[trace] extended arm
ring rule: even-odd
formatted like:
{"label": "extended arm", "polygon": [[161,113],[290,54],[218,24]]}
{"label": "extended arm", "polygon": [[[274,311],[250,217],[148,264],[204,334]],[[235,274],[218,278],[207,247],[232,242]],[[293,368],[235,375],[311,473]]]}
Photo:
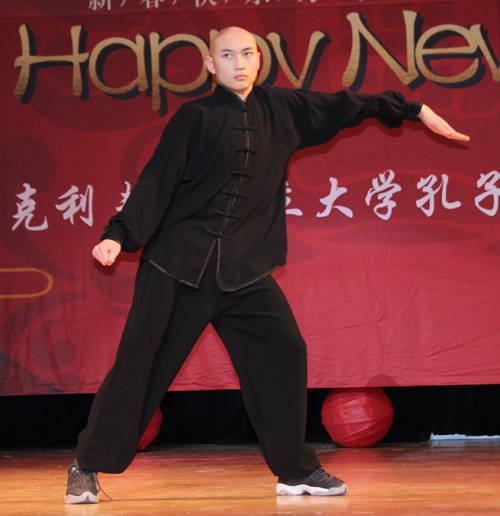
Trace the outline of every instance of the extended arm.
{"label": "extended arm", "polygon": [[420,120],[434,132],[448,138],[464,141],[468,141],[469,137],[457,132],[427,106],[416,102],[407,101],[400,93],[393,91],[384,92],[377,95],[360,94],[342,90],[333,94],[275,88],[289,100],[287,107],[293,115],[292,121],[302,141],[302,148],[325,143],[335,136],[341,129],[357,126],[367,119],[375,117],[387,127],[392,128],[399,128],[405,119],[415,121]]}
{"label": "extended arm", "polygon": [[437,115],[434,111],[424,104],[420,112],[419,117],[424,124],[432,131],[447,138],[463,141],[469,141],[470,137],[455,131],[447,122]]}

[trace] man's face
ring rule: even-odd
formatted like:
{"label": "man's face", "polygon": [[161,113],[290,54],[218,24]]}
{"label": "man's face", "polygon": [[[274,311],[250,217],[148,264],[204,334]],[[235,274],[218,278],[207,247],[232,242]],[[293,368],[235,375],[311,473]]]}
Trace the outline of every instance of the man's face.
{"label": "man's face", "polygon": [[206,64],[209,71],[216,76],[218,82],[244,99],[250,92],[257,77],[260,61],[260,55],[257,50],[255,39],[250,33],[242,29],[236,28],[230,28],[221,32],[212,40],[211,49],[211,55],[206,57]]}

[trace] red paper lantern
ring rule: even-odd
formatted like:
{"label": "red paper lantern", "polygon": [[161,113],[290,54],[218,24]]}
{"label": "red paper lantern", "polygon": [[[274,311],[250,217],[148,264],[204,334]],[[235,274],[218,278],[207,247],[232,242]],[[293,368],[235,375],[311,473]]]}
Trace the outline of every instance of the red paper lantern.
{"label": "red paper lantern", "polygon": [[137,449],[138,451],[142,450],[152,443],[157,436],[159,432],[163,417],[159,408],[157,410],[151,421],[139,442]]}
{"label": "red paper lantern", "polygon": [[345,389],[333,389],[328,395],[323,404],[321,416],[323,424],[334,442],[346,447],[366,447],[375,444],[386,435],[393,421],[393,407],[390,400],[381,388],[347,388]]}

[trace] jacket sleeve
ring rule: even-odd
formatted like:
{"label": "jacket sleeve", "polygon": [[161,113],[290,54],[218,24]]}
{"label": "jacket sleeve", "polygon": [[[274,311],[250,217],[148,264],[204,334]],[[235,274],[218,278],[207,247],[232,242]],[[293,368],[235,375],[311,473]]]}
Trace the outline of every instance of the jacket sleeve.
{"label": "jacket sleeve", "polygon": [[289,101],[293,113],[295,128],[300,137],[301,143],[300,149],[325,143],[334,137],[341,129],[358,126],[365,120],[369,118],[376,118],[387,127],[392,128],[400,127],[405,119],[419,121],[418,116],[422,107],[420,103],[406,101],[402,94],[394,91],[388,91],[375,95],[353,93],[347,90],[343,90],[333,93],[325,93],[302,90],[289,90],[290,94]]}
{"label": "jacket sleeve", "polygon": [[108,225],[104,227],[105,233],[101,236],[101,240],[110,239],[120,243],[123,251],[134,252],[145,246],[157,230],[168,208],[173,195],[178,185],[187,160],[189,148],[189,113],[184,104],[173,116],[165,128],[153,155],[142,171],[122,210],[111,218]]}

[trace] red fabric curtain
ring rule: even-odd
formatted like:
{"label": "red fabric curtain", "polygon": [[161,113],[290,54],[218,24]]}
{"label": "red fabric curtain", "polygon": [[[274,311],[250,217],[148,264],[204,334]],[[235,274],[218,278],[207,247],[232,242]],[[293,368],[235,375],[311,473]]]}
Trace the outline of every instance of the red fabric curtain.
{"label": "red fabric curtain", "polygon": [[[499,151],[500,7],[496,0],[451,1],[217,0],[20,0],[0,4],[0,109],[0,163],[2,171],[0,197],[0,394],[93,393],[112,364],[130,302],[138,255],[122,255],[116,267],[103,269],[89,255],[109,217],[118,210],[152,152],[166,122],[184,100],[211,93],[212,83],[202,63],[211,36],[226,25],[240,25],[256,34],[264,62],[258,82],[332,92],[344,88],[366,93],[395,88],[411,100],[427,103],[460,131],[472,135],[468,145],[436,138],[420,124],[407,122],[402,129],[389,131],[373,120],[344,132],[332,143],[296,154],[290,164],[288,184],[289,261],[275,276],[289,298],[309,348],[310,387],[352,387],[405,385],[483,384],[500,382],[500,300]],[[233,388],[239,386],[226,352],[212,330],[208,328],[171,388],[179,390]]]}

